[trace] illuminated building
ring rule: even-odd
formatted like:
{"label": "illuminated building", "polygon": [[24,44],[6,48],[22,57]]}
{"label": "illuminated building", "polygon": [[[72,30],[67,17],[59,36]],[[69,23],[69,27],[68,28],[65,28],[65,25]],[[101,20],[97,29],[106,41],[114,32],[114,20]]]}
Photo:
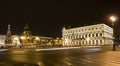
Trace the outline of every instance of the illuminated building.
{"label": "illuminated building", "polygon": [[[20,40],[20,36],[18,35],[12,35],[11,37],[12,43],[10,44],[8,44],[8,46],[15,47],[15,46],[20,47],[21,45]],[[0,47],[3,47],[1,46],[6,47],[6,42],[5,44],[6,36],[7,35],[0,35]]]}
{"label": "illuminated building", "polygon": [[40,47],[47,46],[48,42],[49,44],[50,42],[53,38],[52,37],[48,37],[36,36],[32,36],[31,32],[29,28],[28,23],[24,28],[24,30],[20,38],[21,40],[22,47],[27,48],[35,48]]}
{"label": "illuminated building", "polygon": [[34,48],[43,47],[47,47],[49,45],[53,46],[54,42],[53,44],[53,38],[52,37],[38,36],[32,36],[31,31],[29,29],[28,23],[24,28],[24,32],[23,30],[22,35],[13,35],[11,34],[11,30],[10,25],[8,25],[7,34],[5,35],[0,35],[0,48],[6,47],[9,48],[14,48],[12,47],[17,48]]}
{"label": "illuminated building", "polygon": [[33,42],[34,40],[34,44],[38,49],[38,47],[42,47],[49,46],[49,45],[53,46],[53,38],[52,37],[48,37],[38,36],[31,36],[34,38]]}
{"label": "illuminated building", "polygon": [[80,27],[68,29],[63,28],[62,32],[63,46],[97,46],[108,45],[112,45],[113,43],[113,29],[105,24],[95,24],[97,25],[92,25],[88,26]]}
{"label": "illuminated building", "polygon": [[31,32],[29,28],[29,25],[27,23],[24,28],[24,30],[21,36],[21,40],[22,46],[25,46],[23,47],[28,46],[33,46],[32,36]]}
{"label": "illuminated building", "polygon": [[12,38],[12,44],[13,44],[17,47],[23,46],[22,45],[20,41],[20,36],[18,35],[13,35]]}
{"label": "illuminated building", "polygon": [[5,43],[5,39],[6,35],[0,35],[0,47],[3,47],[1,46],[5,47],[6,46]]}
{"label": "illuminated building", "polygon": [[62,46],[62,40],[61,39],[57,37],[57,38],[53,40],[54,46]]}

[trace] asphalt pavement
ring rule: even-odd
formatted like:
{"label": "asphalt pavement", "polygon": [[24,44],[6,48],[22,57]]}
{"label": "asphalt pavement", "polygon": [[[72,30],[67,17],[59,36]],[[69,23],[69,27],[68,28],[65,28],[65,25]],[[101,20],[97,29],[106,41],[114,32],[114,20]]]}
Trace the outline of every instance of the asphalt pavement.
{"label": "asphalt pavement", "polygon": [[[56,48],[42,49],[44,50],[38,49],[12,49],[9,51],[9,49],[3,52],[4,51],[0,51],[0,66],[120,66],[120,48],[118,47],[117,46],[116,51],[112,51],[112,47],[72,47],[70,48],[66,47],[64,48]],[[8,50],[9,52],[7,52]]]}

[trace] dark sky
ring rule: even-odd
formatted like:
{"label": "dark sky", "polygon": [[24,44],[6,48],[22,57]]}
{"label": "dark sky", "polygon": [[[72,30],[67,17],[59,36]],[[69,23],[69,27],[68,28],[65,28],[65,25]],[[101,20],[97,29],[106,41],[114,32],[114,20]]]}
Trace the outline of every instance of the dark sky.
{"label": "dark sky", "polygon": [[[21,34],[26,23],[29,23],[30,29],[31,30],[33,35],[47,36],[54,37],[61,37],[61,33],[62,27],[67,27],[65,28],[72,27],[78,27],[86,25],[96,24],[101,23],[105,23],[109,25],[110,25],[110,21],[108,20],[108,16],[114,14],[118,16],[120,15],[120,4],[119,0],[77,0],[79,1],[71,0],[63,0],[57,1],[59,0],[54,1],[50,0],[15,0],[4,0],[0,2],[0,34],[6,34],[7,26],[7,24],[11,24],[12,34],[16,34],[20,35]],[[118,22],[120,22],[119,20]]]}

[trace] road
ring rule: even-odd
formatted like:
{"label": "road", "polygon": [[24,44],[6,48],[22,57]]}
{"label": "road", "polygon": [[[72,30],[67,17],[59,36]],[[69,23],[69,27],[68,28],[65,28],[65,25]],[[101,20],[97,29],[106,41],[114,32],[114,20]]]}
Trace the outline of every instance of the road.
{"label": "road", "polygon": [[45,48],[45,50],[35,49],[35,51],[30,50],[26,49],[22,50],[16,49],[11,51],[5,52],[1,51],[0,54],[0,66],[120,66],[120,51],[116,51],[106,50],[102,48],[102,49],[98,47],[97,48],[89,47],[85,47],[83,48],[77,48],[61,49],[56,49],[58,48],[46,50]]}

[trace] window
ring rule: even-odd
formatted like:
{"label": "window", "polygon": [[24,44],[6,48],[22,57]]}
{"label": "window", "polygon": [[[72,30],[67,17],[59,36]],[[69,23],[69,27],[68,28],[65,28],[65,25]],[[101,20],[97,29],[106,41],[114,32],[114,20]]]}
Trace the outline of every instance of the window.
{"label": "window", "polygon": [[96,37],[98,37],[98,33],[96,33]]}
{"label": "window", "polygon": [[92,30],[94,30],[93,27]]}
{"label": "window", "polygon": [[88,33],[89,37],[91,37],[90,34],[89,35]]}
{"label": "window", "polygon": [[90,34],[92,35],[93,38],[94,36],[94,34]]}
{"label": "window", "polygon": [[96,30],[98,29],[97,27]]}
{"label": "window", "polygon": [[96,44],[98,44],[98,40],[96,40]]}
{"label": "window", "polygon": [[89,28],[88,30],[90,30]]}
{"label": "window", "polygon": [[102,44],[102,40],[100,40],[100,44]]}
{"label": "window", "polygon": [[100,36],[102,36],[102,33],[100,33]]}
{"label": "window", "polygon": [[94,43],[94,40],[92,40],[94,46],[95,41]]}

